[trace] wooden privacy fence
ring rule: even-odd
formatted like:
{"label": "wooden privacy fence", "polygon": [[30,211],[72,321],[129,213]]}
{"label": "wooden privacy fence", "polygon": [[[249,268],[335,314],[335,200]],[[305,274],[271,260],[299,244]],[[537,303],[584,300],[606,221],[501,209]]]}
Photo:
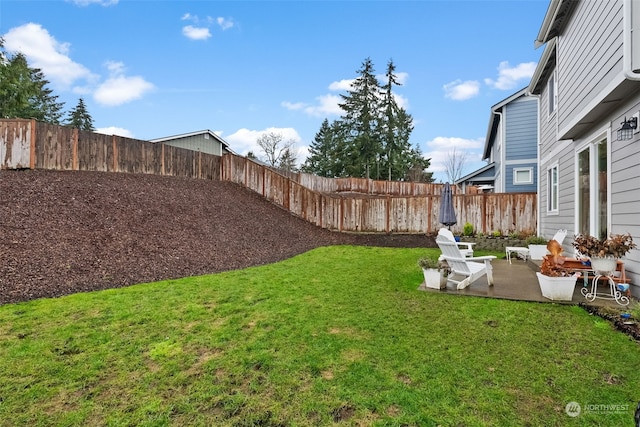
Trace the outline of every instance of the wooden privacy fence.
{"label": "wooden privacy fence", "polygon": [[[440,227],[438,220],[441,184],[378,181],[355,178],[330,179],[306,174],[295,174],[289,178],[265,166],[244,157],[228,154],[221,157],[190,150],[118,136],[100,134],[28,120],[15,120],[1,119],[0,124],[0,169],[41,169],[144,173],[230,181],[251,189],[277,205],[318,226],[332,230],[348,232],[435,233]],[[458,223],[452,229],[459,232],[466,223],[471,223],[477,232],[489,233],[499,231],[504,234],[514,231],[529,234],[536,233],[536,193],[506,193],[458,194],[455,188],[453,197]]]}
{"label": "wooden privacy fence", "polygon": [[[438,220],[440,204],[440,184],[431,184],[436,191],[432,194],[404,196],[355,194],[357,190],[364,193],[361,186],[346,195],[335,193],[314,191],[299,183],[246,158],[232,155],[224,155],[221,169],[221,179],[235,182],[256,192],[300,217],[318,226],[332,230],[355,232],[420,233],[435,233],[441,226]],[[484,193],[472,195],[454,194],[453,198],[458,224],[451,228],[455,231],[461,231],[465,223],[471,223],[477,232],[490,233],[497,231],[506,234],[514,231],[526,234],[536,234],[536,193]],[[320,182],[325,190],[332,188],[336,185],[327,183],[328,178],[320,178]]]}
{"label": "wooden privacy fence", "polygon": [[113,172],[145,173],[211,179],[220,179],[220,157],[200,152],[113,135],[107,135],[28,120],[10,120],[2,119],[0,123],[0,169],[18,169],[22,168],[64,170],[79,170]]}

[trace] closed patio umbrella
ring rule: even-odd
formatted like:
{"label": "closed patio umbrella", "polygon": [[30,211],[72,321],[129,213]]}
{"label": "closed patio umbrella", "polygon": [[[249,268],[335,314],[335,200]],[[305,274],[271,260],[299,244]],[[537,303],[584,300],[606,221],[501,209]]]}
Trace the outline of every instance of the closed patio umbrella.
{"label": "closed patio umbrella", "polygon": [[439,215],[439,222],[446,226],[450,229],[450,225],[455,225],[457,222],[456,216],[453,204],[451,187],[447,181],[442,189],[441,200]]}

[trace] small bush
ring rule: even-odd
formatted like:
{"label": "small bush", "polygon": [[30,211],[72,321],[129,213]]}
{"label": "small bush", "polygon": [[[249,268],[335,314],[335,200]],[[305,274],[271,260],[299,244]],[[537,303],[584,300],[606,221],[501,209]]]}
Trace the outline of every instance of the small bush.
{"label": "small bush", "polygon": [[472,224],[468,222],[464,224],[463,231],[463,235],[466,236],[473,236],[474,233],[474,229]]}
{"label": "small bush", "polygon": [[528,245],[545,245],[549,242],[548,241],[547,239],[541,236],[531,236],[525,240]]}

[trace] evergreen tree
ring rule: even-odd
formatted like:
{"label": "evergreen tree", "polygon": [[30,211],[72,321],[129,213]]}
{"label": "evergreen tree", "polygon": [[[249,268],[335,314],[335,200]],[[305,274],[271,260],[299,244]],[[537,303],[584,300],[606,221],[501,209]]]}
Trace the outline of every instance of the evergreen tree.
{"label": "evergreen tree", "polygon": [[93,120],[87,109],[85,104],[83,98],[79,98],[77,106],[69,112],[67,121],[67,125],[80,130],[90,131],[94,131]]}
{"label": "evergreen tree", "polygon": [[320,129],[316,134],[309,148],[309,155],[302,166],[301,170],[306,173],[313,174],[324,177],[337,177],[341,175],[342,167],[342,163],[339,158],[338,151],[340,144],[339,122],[334,122],[330,125],[328,119],[325,118]]}
{"label": "evergreen tree", "polygon": [[394,92],[394,87],[401,86],[395,73],[395,65],[390,60],[387,67],[385,84],[381,86],[374,74],[372,61],[368,57],[362,64],[357,77],[346,95],[341,95],[343,103],[339,104],[344,112],[340,119],[329,126],[329,122],[325,119],[310,148],[310,155],[303,167],[303,171],[329,177],[351,176],[373,178],[379,179],[383,176],[390,180],[409,179],[410,173],[425,163],[422,155],[411,147],[410,138],[413,127],[413,119],[407,111],[398,105]]}
{"label": "evergreen tree", "polygon": [[379,118],[381,89],[371,60],[367,57],[358,71],[359,75],[352,84],[352,89],[347,91],[347,95],[340,95],[344,102],[339,105],[344,112],[340,123],[346,128],[345,136],[347,163],[346,171],[349,176],[371,177],[371,172],[378,163],[381,146],[381,137],[379,131]]}
{"label": "evergreen tree", "polygon": [[7,118],[21,118],[32,119],[53,124],[59,124],[64,104],[57,102],[58,96],[54,95],[52,90],[47,87],[49,83],[40,69],[29,67],[25,55],[18,53],[10,57],[4,52],[3,42],[0,38],[0,87],[0,117]]}
{"label": "evergreen tree", "polygon": [[291,148],[287,147],[282,153],[278,162],[278,168],[287,172],[297,172],[297,159],[295,154]]}

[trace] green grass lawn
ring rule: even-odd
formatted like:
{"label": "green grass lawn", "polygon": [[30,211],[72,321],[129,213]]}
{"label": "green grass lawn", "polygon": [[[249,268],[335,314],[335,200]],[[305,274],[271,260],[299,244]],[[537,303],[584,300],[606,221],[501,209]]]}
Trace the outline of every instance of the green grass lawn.
{"label": "green grass lawn", "polygon": [[[193,425],[275,426],[358,425],[472,426],[632,425],[633,412],[640,397],[640,346],[602,320],[575,306],[507,301],[417,291],[423,276],[415,261],[425,255],[436,257],[439,250],[336,246],[320,248],[276,264],[213,275],[139,285],[126,288],[2,306],[0,310],[0,425],[124,426]],[[572,400],[582,405],[582,413],[573,419],[565,413],[565,406]]]}

